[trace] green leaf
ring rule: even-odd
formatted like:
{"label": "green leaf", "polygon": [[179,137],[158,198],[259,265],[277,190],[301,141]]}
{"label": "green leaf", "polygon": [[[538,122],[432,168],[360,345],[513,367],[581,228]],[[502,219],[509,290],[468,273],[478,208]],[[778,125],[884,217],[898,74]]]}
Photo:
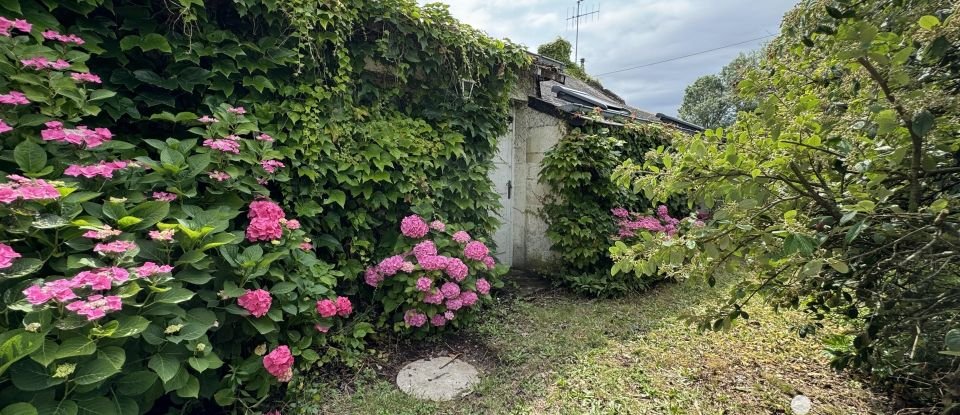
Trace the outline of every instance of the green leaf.
{"label": "green leaf", "polygon": [[277,330],[277,324],[268,318],[264,317],[262,318],[249,318],[247,319],[254,327],[259,333],[264,335],[268,334]]}
{"label": "green leaf", "polygon": [[918,24],[924,29],[930,30],[937,26],[941,23],[939,19],[935,16],[929,15],[925,15],[920,18]]}
{"label": "green leaf", "polygon": [[935,118],[930,111],[925,109],[915,114],[912,123],[912,130],[917,136],[922,137],[926,136],[933,128],[935,120]]}
{"label": "green leaf", "polygon": [[199,381],[194,375],[189,375],[185,385],[178,389],[176,394],[180,397],[185,398],[198,398],[199,390]]}
{"label": "green leaf", "polygon": [[117,225],[122,229],[127,229],[142,222],[143,220],[139,218],[131,216],[124,216],[117,220]]}
{"label": "green leaf", "polygon": [[136,35],[129,35],[120,40],[120,47],[122,51],[127,51],[132,49],[140,45],[140,37]]}
{"label": "green leaf", "polygon": [[328,192],[329,194],[326,200],[325,199],[325,204],[329,204],[332,202],[336,202],[341,208],[345,207],[346,198],[346,194],[341,190],[333,189]]}
{"label": "green leaf", "polygon": [[120,326],[108,337],[115,338],[121,338],[136,335],[144,331],[149,325],[151,322],[142,316],[127,315],[116,318]]}
{"label": "green leaf", "polygon": [[858,222],[849,229],[845,237],[844,241],[848,244],[855,240],[863,230],[867,228],[866,218]]}
{"label": "green leaf", "polygon": [[170,355],[158,354],[152,356],[149,360],[148,367],[154,371],[159,377],[165,383],[171,380],[177,373],[180,369],[181,364],[179,359]]}
{"label": "green leaf", "polygon": [[96,343],[93,341],[84,337],[70,337],[62,342],[58,348],[56,355],[56,359],[61,359],[76,356],[83,356],[93,354],[96,350]]}
{"label": "green leaf", "polygon": [[960,329],[952,329],[946,333],[945,340],[945,349],[948,351],[960,352]]}
{"label": "green leaf", "polygon": [[55,341],[49,339],[45,339],[42,346],[30,355],[31,359],[32,359],[43,366],[46,367],[56,359],[56,353],[59,346]]}
{"label": "green leaf", "polygon": [[78,400],[77,402],[78,410],[77,415],[117,415],[117,408],[111,400],[105,397],[95,397],[90,399]]}
{"label": "green leaf", "polygon": [[169,290],[158,294],[156,298],[156,302],[160,303],[177,304],[191,299],[196,294],[192,291],[184,288],[173,288]]}
{"label": "green leaf", "polygon": [[172,51],[171,47],[165,37],[157,33],[149,33],[141,38],[139,45],[144,52],[153,50],[157,50],[168,53]]}
{"label": "green leaf", "polygon": [[875,120],[878,126],[877,134],[886,134],[895,130],[899,125],[899,120],[894,110],[887,109],[879,112],[876,116]]}
{"label": "green leaf", "polygon": [[145,371],[138,371],[127,374],[122,377],[117,381],[115,383],[119,393],[126,396],[137,396],[142,394],[148,390],[157,381],[158,377],[156,373],[143,370]]}
{"label": "green leaf", "polygon": [[38,415],[37,409],[32,405],[28,403],[21,402],[9,405],[0,410],[0,415]]}
{"label": "green leaf", "polygon": [[33,221],[32,226],[38,229],[50,229],[61,228],[70,225],[70,222],[61,217],[57,215],[49,214],[42,214]]}
{"label": "green leaf", "polygon": [[79,364],[72,378],[73,382],[79,385],[90,385],[104,380],[120,372],[120,368],[116,366],[113,361],[98,358],[94,360],[89,361]]}
{"label": "green leaf", "polygon": [[38,401],[34,399],[34,403],[40,415],[77,415],[79,410],[76,402],[72,400],[61,400],[43,399]]}
{"label": "green leaf", "polygon": [[25,141],[14,147],[14,159],[17,164],[24,172],[31,173],[35,173],[40,171],[46,166],[47,160],[47,154],[43,147],[31,141]]}
{"label": "green leaf", "polygon": [[814,239],[804,235],[798,234],[789,234],[784,241],[784,254],[789,255],[795,253],[799,253],[803,255],[811,255],[816,248],[817,244]]}
{"label": "green leaf", "polygon": [[43,334],[26,332],[24,329],[15,329],[0,334],[0,374],[4,373],[12,364],[28,356],[43,346],[44,338]]}
{"label": "green leaf", "polygon": [[849,267],[846,262],[834,259],[831,259],[827,261],[831,268],[832,268],[838,272],[844,274],[850,271]]}
{"label": "green leaf", "polygon": [[32,360],[25,360],[16,363],[10,369],[10,380],[17,389],[29,392],[40,391],[62,383],[65,379],[53,378],[48,370]]}
{"label": "green leaf", "polygon": [[22,258],[17,260],[10,266],[0,271],[0,278],[6,278],[10,279],[15,278],[20,278],[31,274],[41,269],[44,263],[42,260],[34,258]]}
{"label": "green leaf", "polygon": [[137,223],[131,230],[143,230],[151,227],[161,220],[165,218],[169,212],[170,207],[168,203],[157,201],[147,201],[130,210],[129,215],[142,219],[141,222]]}

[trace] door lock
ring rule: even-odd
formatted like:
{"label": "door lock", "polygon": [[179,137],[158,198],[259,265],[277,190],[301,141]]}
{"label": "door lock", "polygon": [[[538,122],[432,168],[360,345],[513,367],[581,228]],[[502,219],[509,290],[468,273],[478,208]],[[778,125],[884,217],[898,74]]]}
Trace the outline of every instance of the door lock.
{"label": "door lock", "polygon": [[508,200],[511,199],[512,189],[512,182],[508,180],[507,185],[507,196]]}

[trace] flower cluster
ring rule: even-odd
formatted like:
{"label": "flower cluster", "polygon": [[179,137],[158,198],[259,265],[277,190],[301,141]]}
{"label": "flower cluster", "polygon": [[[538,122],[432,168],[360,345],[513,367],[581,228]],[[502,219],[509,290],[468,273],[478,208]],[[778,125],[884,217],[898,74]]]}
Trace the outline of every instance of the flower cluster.
{"label": "flower cluster", "polygon": [[86,231],[82,236],[89,239],[104,240],[114,236],[119,236],[123,232],[108,225],[104,225],[100,227]]}
{"label": "flower cluster", "polygon": [[[94,320],[104,317],[108,312],[121,310],[120,296],[105,296],[101,294],[90,294],[84,300],[75,290],[88,289],[93,292],[110,290],[116,284],[121,284],[129,280],[130,274],[127,269],[116,267],[110,267],[80,272],[71,278],[49,281],[42,284],[34,284],[23,291],[27,301],[33,305],[43,305],[52,301],[57,303],[66,304],[66,309],[90,320]],[[163,272],[170,272],[173,268],[169,266],[157,267]]]}
{"label": "flower cluster", "polygon": [[45,123],[46,128],[41,131],[41,136],[44,141],[58,141],[78,145],[83,145],[87,148],[95,148],[103,143],[112,139],[112,133],[106,128],[96,128],[91,130],[84,126],[80,125],[73,129],[64,129],[62,123],[58,121],[52,121]]}
{"label": "flower cluster", "polygon": [[32,24],[25,20],[21,19],[17,19],[11,20],[4,17],[0,16],[0,36],[11,37],[13,28],[21,32],[28,33],[32,30]]}
{"label": "flower cluster", "polygon": [[147,261],[141,267],[134,268],[134,272],[141,278],[148,278],[158,274],[163,274],[172,272],[174,267],[170,265],[159,265],[153,262]]}
{"label": "flower cluster", "polygon": [[137,244],[131,241],[119,240],[107,243],[99,243],[95,245],[93,251],[104,255],[111,254],[119,254],[121,255],[131,251],[137,248]]}
{"label": "flower cluster", "polygon": [[37,70],[43,70],[47,69],[62,70],[66,69],[70,67],[70,63],[62,59],[58,59],[55,61],[51,61],[45,57],[39,56],[21,60],[21,64],[25,67]]}
{"label": "flower cluster", "polygon": [[261,289],[255,290],[248,290],[238,298],[238,305],[245,309],[253,316],[258,318],[266,315],[270,308],[272,301],[270,294],[268,291]]}
{"label": "flower cluster", "polygon": [[240,137],[233,135],[220,139],[207,139],[203,141],[203,146],[226,153],[239,154],[240,152]]}
{"label": "flower cluster", "polygon": [[151,196],[155,200],[165,202],[171,202],[177,199],[177,195],[169,192],[159,191],[154,191]]}
{"label": "flower cluster", "polygon": [[299,222],[285,220],[285,214],[281,207],[274,202],[267,200],[256,200],[250,204],[248,216],[250,223],[246,230],[246,237],[249,242],[278,240],[282,237],[284,225],[289,229],[293,229],[291,226],[299,227]]}
{"label": "flower cluster", "polygon": [[148,235],[151,240],[165,242],[172,241],[176,231],[175,229],[168,229],[166,230],[153,230],[149,231]]}
{"label": "flower cluster", "polygon": [[50,40],[58,41],[62,43],[73,44],[78,45],[82,45],[86,42],[77,35],[71,34],[64,35],[52,30],[47,30],[41,33],[45,39]]}
{"label": "flower cluster", "polygon": [[65,169],[64,174],[68,176],[75,177],[93,178],[100,177],[108,179],[112,178],[115,171],[124,169],[130,166],[131,162],[119,160],[110,162],[104,161],[90,165],[70,165]]}
{"label": "flower cluster", "polygon": [[292,368],[295,360],[287,345],[282,345],[273,350],[263,358],[263,365],[267,372],[276,377],[279,382],[289,382],[293,375]]}
{"label": "flower cluster", "polygon": [[618,235],[620,238],[624,238],[636,236],[636,231],[640,230],[644,230],[655,233],[664,233],[669,236],[675,236],[679,229],[680,221],[670,216],[668,209],[664,204],[657,208],[655,216],[643,216],[639,214],[630,212],[623,208],[615,208],[610,211],[616,219],[619,228]]}
{"label": "flower cluster", "polygon": [[285,167],[284,163],[283,163],[278,160],[264,160],[259,163],[263,169],[269,173],[275,173],[277,169]]}
{"label": "flower cluster", "polygon": [[7,204],[12,203],[18,200],[45,200],[58,199],[60,195],[59,191],[52,185],[41,179],[30,179],[17,175],[8,175],[7,179],[11,181],[4,183],[0,183],[0,203]]}
{"label": "flower cluster", "polygon": [[90,83],[101,84],[102,82],[101,78],[97,75],[90,73],[83,73],[75,72],[70,74],[71,78],[75,81],[80,82],[85,82]]}
{"label": "flower cluster", "polygon": [[346,297],[339,296],[334,300],[325,299],[316,301],[316,309],[319,315],[324,318],[330,318],[334,316],[347,317],[351,314],[353,310],[351,301]]}
{"label": "flower cluster", "polygon": [[429,231],[429,227],[423,219],[417,215],[411,215],[402,219],[400,228],[403,235],[412,238],[423,238]]}
{"label": "flower cluster", "polygon": [[0,269],[8,268],[12,265],[14,260],[22,255],[13,250],[13,248],[6,244],[0,243]]}
{"label": "flower cluster", "polygon": [[30,103],[30,102],[26,97],[24,93],[17,91],[11,91],[7,94],[0,95],[0,104],[15,105],[26,105]]}

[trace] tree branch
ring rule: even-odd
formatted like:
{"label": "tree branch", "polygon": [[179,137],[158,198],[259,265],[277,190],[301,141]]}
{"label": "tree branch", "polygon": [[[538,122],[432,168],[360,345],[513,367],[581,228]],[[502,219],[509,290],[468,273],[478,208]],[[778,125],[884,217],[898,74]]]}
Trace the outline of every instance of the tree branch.
{"label": "tree branch", "polygon": [[839,221],[843,215],[837,206],[834,201],[829,201],[821,195],[807,179],[806,177],[795,162],[790,162],[790,168],[803,186],[806,191],[805,193],[814,199],[819,205],[829,212],[832,217],[836,220]]}

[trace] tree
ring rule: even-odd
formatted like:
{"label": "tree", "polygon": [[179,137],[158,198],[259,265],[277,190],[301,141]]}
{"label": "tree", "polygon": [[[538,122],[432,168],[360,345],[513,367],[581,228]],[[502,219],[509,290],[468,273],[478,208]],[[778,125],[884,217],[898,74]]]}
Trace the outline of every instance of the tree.
{"label": "tree", "polygon": [[578,78],[601,88],[603,88],[598,81],[591,77],[576,63],[571,60],[572,48],[572,44],[568,41],[559,37],[552,42],[540,45],[537,50],[538,54],[557,60],[565,64],[565,72]]}
{"label": "tree", "polygon": [[945,405],[947,413],[960,409],[960,368],[960,214],[960,64],[959,5],[949,0],[878,0],[854,2],[819,0],[804,2],[786,16],[780,37],[772,43],[760,71],[749,71],[738,86],[759,104],[754,112],[742,112],[732,126],[674,140],[674,148],[647,155],[644,164],[625,162],[616,174],[621,185],[636,189],[655,201],[682,194],[692,206],[710,210],[712,217],[705,226],[673,238],[654,234],[631,245],[619,243],[610,250],[617,270],[701,277],[711,281],[723,275],[739,281],[730,301],[697,318],[703,328],[726,329],[736,320],[749,318],[743,305],[762,296],[775,307],[802,308],[812,317],[800,334],[815,332],[830,315],[850,318],[855,328],[850,335],[830,343],[836,367],[855,366],[899,389],[906,399],[923,405]]}
{"label": "tree", "polygon": [[755,100],[740,97],[738,85],[750,71],[758,67],[760,61],[759,56],[755,51],[747,54],[742,53],[723,68],[719,74],[707,75],[699,78],[685,89],[684,99],[679,111],[680,117],[687,121],[709,128],[725,127],[731,125],[735,121],[738,111],[752,111],[756,106]]}

